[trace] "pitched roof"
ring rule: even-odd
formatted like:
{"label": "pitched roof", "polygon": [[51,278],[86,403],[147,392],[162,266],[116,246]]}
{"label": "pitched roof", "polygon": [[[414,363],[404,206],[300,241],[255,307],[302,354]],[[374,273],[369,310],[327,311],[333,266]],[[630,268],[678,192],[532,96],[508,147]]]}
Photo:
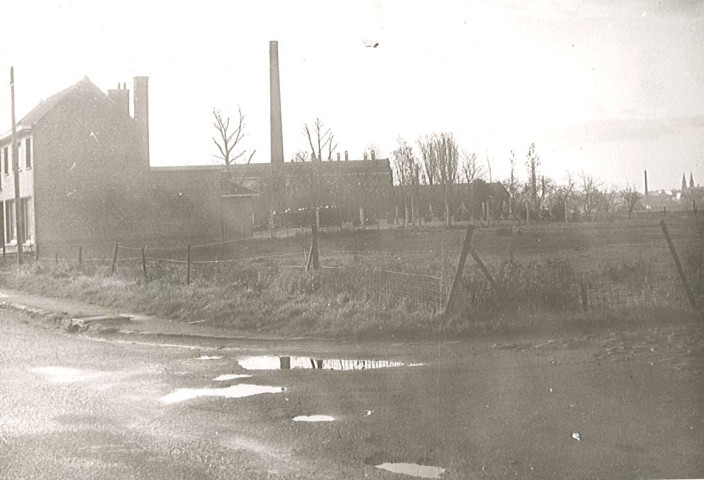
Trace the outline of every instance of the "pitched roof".
{"label": "pitched roof", "polygon": [[98,87],[93,84],[86,75],[83,79],[67,88],[43,100],[19,121],[17,126],[30,127],[39,121],[59,103],[70,94],[82,89],[90,89],[105,95]]}

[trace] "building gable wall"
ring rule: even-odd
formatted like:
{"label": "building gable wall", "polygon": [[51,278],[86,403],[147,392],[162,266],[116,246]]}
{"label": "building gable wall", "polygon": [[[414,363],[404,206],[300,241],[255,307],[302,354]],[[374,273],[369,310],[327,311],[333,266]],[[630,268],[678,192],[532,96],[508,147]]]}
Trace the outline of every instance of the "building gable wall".
{"label": "building gable wall", "polygon": [[133,120],[123,112],[104,94],[91,84],[79,84],[77,88],[60,101],[33,126],[35,164],[34,169],[37,242],[41,244],[76,242],[87,239],[115,241],[125,236],[140,223],[140,193],[147,168],[140,152],[136,127]]}

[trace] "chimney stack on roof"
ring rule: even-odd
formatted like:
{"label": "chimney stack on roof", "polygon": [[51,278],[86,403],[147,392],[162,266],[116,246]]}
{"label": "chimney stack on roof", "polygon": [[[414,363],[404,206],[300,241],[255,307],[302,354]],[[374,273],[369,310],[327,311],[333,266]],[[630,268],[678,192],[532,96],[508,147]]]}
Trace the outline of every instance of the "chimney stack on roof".
{"label": "chimney stack on roof", "polygon": [[108,96],[118,107],[121,113],[127,116],[129,116],[130,107],[129,102],[129,92],[123,84],[122,88],[119,82],[116,89],[112,89],[108,90]]}
{"label": "chimney stack on roof", "polygon": [[136,76],[134,79],[134,119],[137,124],[140,134],[141,146],[143,157],[149,166],[149,119],[148,96],[148,76]]}

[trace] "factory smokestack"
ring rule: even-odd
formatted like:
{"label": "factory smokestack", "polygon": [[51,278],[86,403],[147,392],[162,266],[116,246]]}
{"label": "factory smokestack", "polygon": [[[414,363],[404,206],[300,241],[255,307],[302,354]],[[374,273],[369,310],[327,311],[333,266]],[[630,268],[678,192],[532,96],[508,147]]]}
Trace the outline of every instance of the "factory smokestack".
{"label": "factory smokestack", "polygon": [[136,76],[134,79],[134,119],[137,124],[139,130],[141,147],[143,157],[149,166],[149,130],[148,85],[148,76]]}
{"label": "factory smokestack", "polygon": [[648,196],[648,183],[647,170],[644,170],[644,195],[647,196]]}
{"label": "factory smokestack", "polygon": [[278,54],[278,41],[270,41],[269,49],[270,65],[270,122],[271,144],[271,164],[279,164],[284,162],[282,130],[281,100],[280,93],[279,67]]}

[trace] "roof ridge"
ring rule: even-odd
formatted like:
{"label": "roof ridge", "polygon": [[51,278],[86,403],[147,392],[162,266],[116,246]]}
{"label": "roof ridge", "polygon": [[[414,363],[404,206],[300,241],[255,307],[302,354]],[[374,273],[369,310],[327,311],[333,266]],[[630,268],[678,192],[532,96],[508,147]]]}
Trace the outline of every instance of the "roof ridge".
{"label": "roof ridge", "polygon": [[43,99],[31,110],[27,114],[23,116],[17,124],[19,126],[31,126],[41,119],[45,115],[57,104],[70,93],[85,85],[99,90],[86,74],[82,79],[44,99]]}

